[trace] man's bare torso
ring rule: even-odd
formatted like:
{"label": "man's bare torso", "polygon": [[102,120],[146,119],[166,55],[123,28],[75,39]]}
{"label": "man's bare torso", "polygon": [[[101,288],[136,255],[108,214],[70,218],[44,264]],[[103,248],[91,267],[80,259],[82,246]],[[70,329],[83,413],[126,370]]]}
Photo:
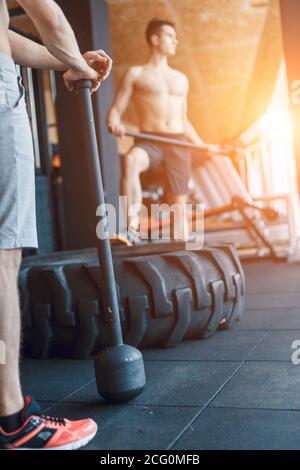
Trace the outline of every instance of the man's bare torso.
{"label": "man's bare torso", "polygon": [[8,35],[9,17],[6,2],[6,0],[0,0],[0,52],[10,55],[11,55],[11,48],[9,42]]}
{"label": "man's bare torso", "polygon": [[138,114],[139,122],[139,126],[142,131],[169,133],[184,133],[184,111],[188,87],[188,83],[184,74],[170,67],[162,68],[157,68],[151,65],[146,65],[133,68],[135,78],[134,83],[133,98]]}

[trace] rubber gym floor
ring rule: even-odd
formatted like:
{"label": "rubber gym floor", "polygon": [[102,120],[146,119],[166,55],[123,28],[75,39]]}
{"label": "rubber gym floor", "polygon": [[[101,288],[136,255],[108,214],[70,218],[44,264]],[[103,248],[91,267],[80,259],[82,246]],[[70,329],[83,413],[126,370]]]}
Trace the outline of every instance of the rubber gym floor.
{"label": "rubber gym floor", "polygon": [[246,306],[244,317],[229,331],[218,331],[212,339],[199,341],[188,341],[173,349],[143,350],[147,379],[147,386],[143,393],[134,400],[124,405],[114,405],[104,402],[97,394],[92,361],[55,359],[47,360],[22,359],[21,368],[24,392],[32,394],[40,403],[47,414],[77,418],[91,416],[98,422],[99,432],[95,439],[84,449],[111,450],[141,449],[148,450],[257,449],[299,449],[300,445],[300,366],[292,364],[292,343],[300,338],[300,308],[299,265],[261,261],[244,263],[247,286]]}

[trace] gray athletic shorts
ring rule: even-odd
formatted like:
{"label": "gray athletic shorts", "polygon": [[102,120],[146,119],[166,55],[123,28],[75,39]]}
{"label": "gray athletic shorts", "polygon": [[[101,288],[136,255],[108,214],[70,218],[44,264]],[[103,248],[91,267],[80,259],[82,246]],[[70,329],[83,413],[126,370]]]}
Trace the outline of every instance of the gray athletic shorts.
{"label": "gray athletic shorts", "polygon": [[[191,176],[191,152],[189,148],[158,142],[151,141],[146,139],[136,138],[135,141],[135,146],[144,149],[149,156],[150,166],[146,172],[149,176],[160,167],[161,167],[164,173],[166,190],[175,195],[181,195],[188,194],[189,189],[188,187]],[[157,133],[156,131],[156,135],[181,141],[187,142],[188,138],[183,134]],[[147,134],[147,132],[142,133]]]}
{"label": "gray athletic shorts", "polygon": [[24,88],[18,75],[13,60],[5,54],[0,53],[0,249],[34,248],[38,246],[37,238],[35,196],[35,168],[33,146],[31,130],[25,104]]}

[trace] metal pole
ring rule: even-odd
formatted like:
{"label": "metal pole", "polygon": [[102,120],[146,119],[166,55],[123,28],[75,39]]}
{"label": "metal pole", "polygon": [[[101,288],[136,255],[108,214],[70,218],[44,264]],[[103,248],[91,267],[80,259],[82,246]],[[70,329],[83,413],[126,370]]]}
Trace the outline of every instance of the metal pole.
{"label": "metal pole", "polygon": [[162,143],[170,144],[183,147],[195,149],[200,150],[207,151],[207,147],[198,145],[185,141],[180,141],[180,140],[153,134],[144,133],[140,133],[133,131],[126,131],[126,136],[131,137],[138,139],[142,139]]}
{"label": "metal pole", "polygon": [[[131,137],[137,139],[157,142],[159,143],[166,144],[197,150],[201,152],[202,151],[205,157],[210,156],[208,147],[195,144],[191,142],[185,141],[181,141],[181,140],[163,136],[164,135],[159,135],[148,133],[143,133],[132,131],[126,131],[125,136]],[[240,149],[235,148],[231,146],[221,145],[220,150],[219,156],[224,157],[224,155],[232,157],[240,157]]]}

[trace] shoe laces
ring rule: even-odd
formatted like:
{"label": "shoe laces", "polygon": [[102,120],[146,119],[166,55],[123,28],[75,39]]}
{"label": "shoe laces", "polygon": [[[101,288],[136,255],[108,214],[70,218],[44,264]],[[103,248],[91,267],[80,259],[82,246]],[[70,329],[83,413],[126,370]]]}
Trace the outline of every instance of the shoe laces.
{"label": "shoe laces", "polygon": [[57,417],[52,417],[45,415],[41,415],[41,416],[44,420],[50,424],[53,424],[59,426],[66,426],[66,423],[65,418]]}

